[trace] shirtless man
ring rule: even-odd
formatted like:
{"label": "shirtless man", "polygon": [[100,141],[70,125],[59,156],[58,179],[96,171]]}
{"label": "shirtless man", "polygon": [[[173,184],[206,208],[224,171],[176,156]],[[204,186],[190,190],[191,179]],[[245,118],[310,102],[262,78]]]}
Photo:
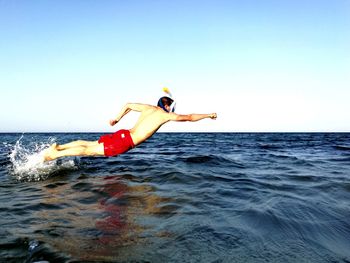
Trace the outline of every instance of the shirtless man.
{"label": "shirtless man", "polygon": [[55,142],[44,154],[44,160],[48,161],[67,156],[114,156],[123,153],[140,144],[150,137],[164,124],[170,121],[188,121],[195,122],[206,118],[217,119],[217,113],[207,114],[195,114],[183,115],[175,114],[172,107],[174,102],[171,98],[164,96],[159,99],[157,106],[134,103],[129,103],[125,105],[115,119],[110,120],[110,125],[113,126],[121,120],[123,116],[132,111],[140,112],[141,114],[138,120],[133,128],[129,130],[120,130],[113,134],[104,135],[97,141],[85,141],[81,140],[75,141],[62,145],[57,145]]}

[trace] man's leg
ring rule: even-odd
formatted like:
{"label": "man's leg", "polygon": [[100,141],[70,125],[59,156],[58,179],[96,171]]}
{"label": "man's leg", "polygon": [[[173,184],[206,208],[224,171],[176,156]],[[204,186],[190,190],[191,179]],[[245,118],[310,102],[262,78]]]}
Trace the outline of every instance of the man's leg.
{"label": "man's leg", "polygon": [[56,149],[59,150],[64,150],[70,148],[81,146],[85,146],[85,147],[89,146],[93,146],[96,142],[97,141],[90,141],[80,140],[76,140],[78,141],[74,141],[66,144],[61,145],[57,145]]}
{"label": "man's leg", "polygon": [[61,157],[72,156],[103,156],[104,154],[104,147],[103,143],[99,144],[97,140],[93,142],[89,142],[86,147],[86,144],[85,146],[80,144],[76,142],[68,143],[72,146],[63,150],[59,150],[56,148],[58,148],[56,144],[53,144],[48,150],[45,154],[44,159],[45,157],[45,161],[53,160]]}

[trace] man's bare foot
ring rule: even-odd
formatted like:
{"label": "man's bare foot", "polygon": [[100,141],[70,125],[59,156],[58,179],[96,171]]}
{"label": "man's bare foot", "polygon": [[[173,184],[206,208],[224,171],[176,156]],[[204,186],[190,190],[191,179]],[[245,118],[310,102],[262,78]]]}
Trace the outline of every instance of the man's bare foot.
{"label": "man's bare foot", "polygon": [[50,161],[56,159],[55,155],[53,154],[57,151],[56,147],[57,149],[57,143],[53,143],[46,151],[45,149],[44,156],[44,161]]}

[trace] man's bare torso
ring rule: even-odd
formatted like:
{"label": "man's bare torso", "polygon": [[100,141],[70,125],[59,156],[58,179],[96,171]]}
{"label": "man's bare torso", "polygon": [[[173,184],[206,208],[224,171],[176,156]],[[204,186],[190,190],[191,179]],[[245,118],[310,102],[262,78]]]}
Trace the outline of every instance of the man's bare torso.
{"label": "man's bare torso", "polygon": [[148,108],[146,110],[142,111],[140,116],[136,124],[135,125],[130,131],[131,136],[135,145],[135,146],[141,143],[150,137],[165,123],[169,121],[169,113],[166,113],[163,109],[154,106],[148,105]]}

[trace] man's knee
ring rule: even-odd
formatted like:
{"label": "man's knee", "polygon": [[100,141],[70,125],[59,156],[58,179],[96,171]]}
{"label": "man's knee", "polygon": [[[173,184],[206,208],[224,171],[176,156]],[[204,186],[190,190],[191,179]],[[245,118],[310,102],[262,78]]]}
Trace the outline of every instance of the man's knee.
{"label": "man's knee", "polygon": [[89,146],[85,148],[86,155],[104,155],[104,149],[103,144],[97,144],[95,145]]}

